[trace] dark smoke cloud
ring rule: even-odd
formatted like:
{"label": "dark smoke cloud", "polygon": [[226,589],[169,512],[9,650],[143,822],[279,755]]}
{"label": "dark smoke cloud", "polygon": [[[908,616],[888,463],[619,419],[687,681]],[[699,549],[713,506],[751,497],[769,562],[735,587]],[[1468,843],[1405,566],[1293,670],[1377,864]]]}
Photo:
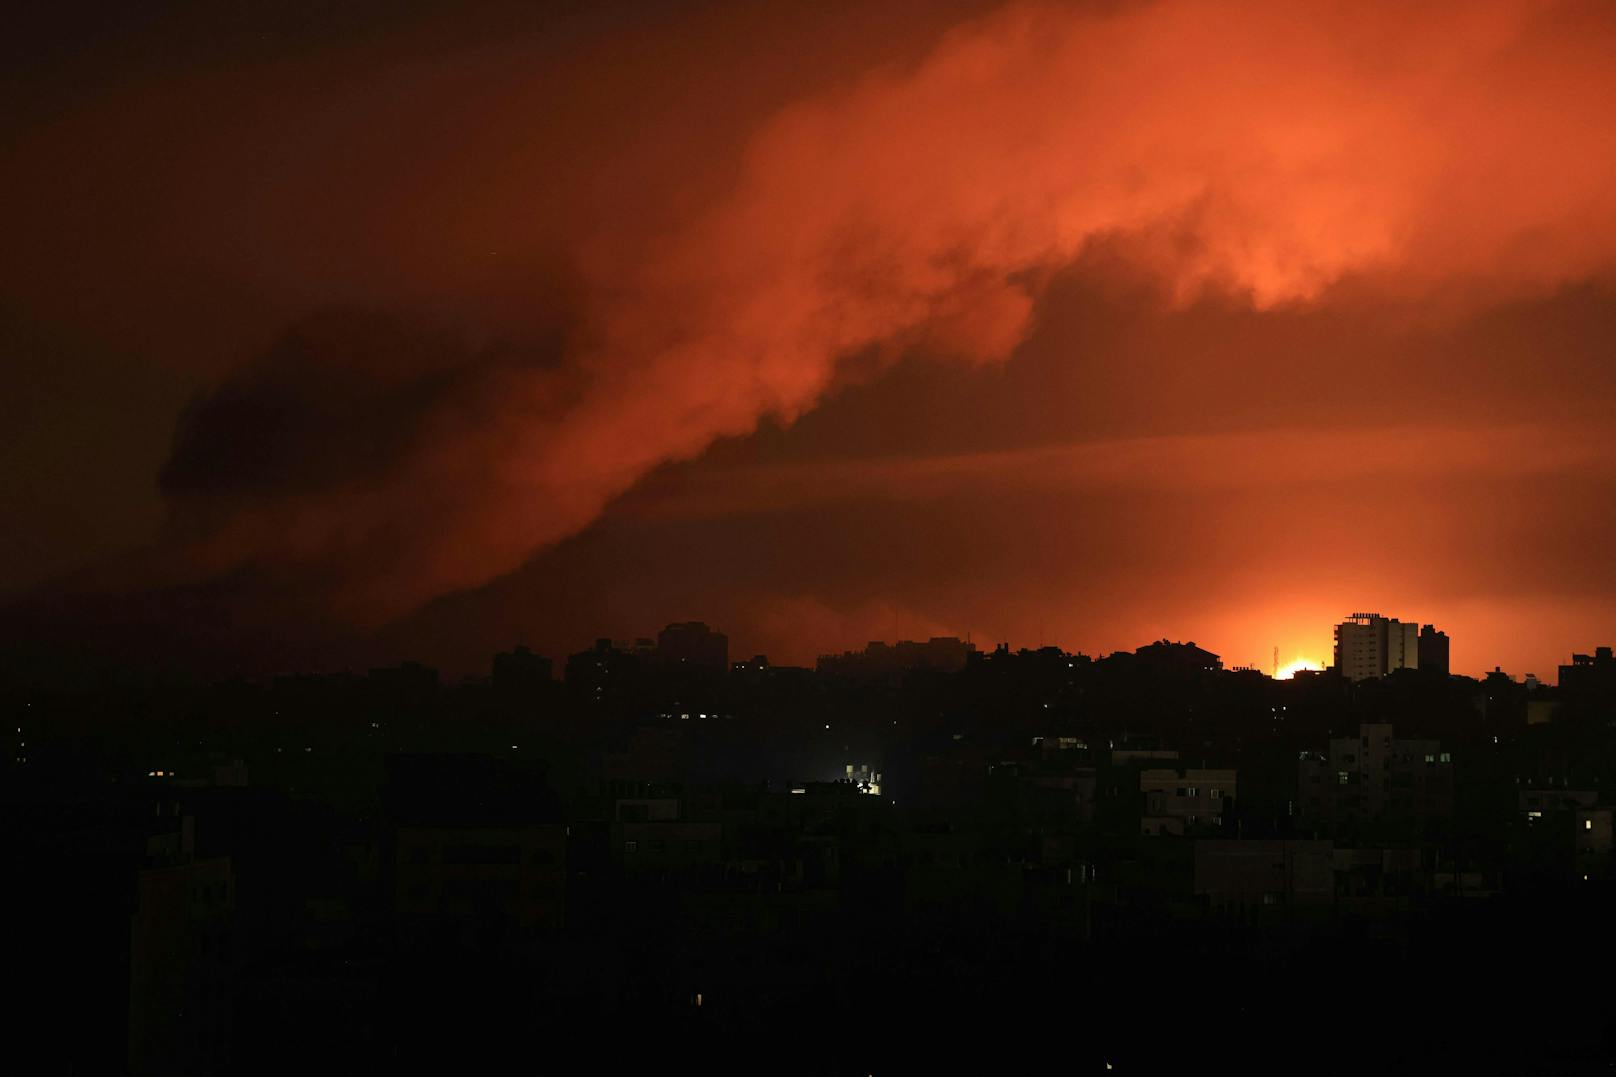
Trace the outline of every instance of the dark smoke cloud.
{"label": "dark smoke cloud", "polygon": [[164,573],[174,582],[196,581],[246,565],[291,587],[316,588],[345,616],[362,621],[394,606],[387,593],[396,588],[419,593],[408,574],[430,570],[479,518],[475,513],[503,483],[497,467],[526,427],[556,422],[572,405],[578,379],[561,362],[563,332],[547,343],[472,346],[454,332],[414,319],[363,311],[329,310],[298,323],[262,355],[192,401],[181,415],[160,484],[171,511],[163,549]]}
{"label": "dark smoke cloud", "polygon": [[[817,22],[720,7],[575,42],[567,33],[425,46],[426,35],[187,73],[40,129],[15,202],[36,208],[2,262],[7,289],[76,320],[81,278],[132,350],[188,352],[172,362],[209,380],[181,417],[160,481],[169,522],[135,576],[220,610],[248,600],[281,616],[372,626],[541,560],[574,570],[583,548],[633,558],[656,534],[617,548],[589,531],[639,520],[790,518],[751,533],[811,562],[794,587],[764,582],[784,553],[738,584],[718,569],[636,606],[599,562],[555,603],[678,617],[732,581],[728,612],[797,653],[810,645],[790,625],[938,628],[983,618],[1010,580],[965,597],[977,612],[961,618],[903,566],[903,541],[941,526],[894,511],[969,486],[973,504],[943,516],[966,540],[926,566],[933,587],[966,557],[987,557],[1021,533],[977,524],[996,498],[1084,540],[1075,550],[1118,580],[1173,559],[1149,521],[1191,527],[1232,563],[1241,557],[1243,530],[1287,523],[1253,478],[1302,487],[1338,456],[1333,429],[1381,471],[1350,476],[1356,510],[1388,472],[1416,502],[1451,475],[1518,509],[1536,482],[1567,495],[1579,470],[1600,489],[1609,367],[1587,357],[1585,338],[1611,324],[1601,287],[1616,256],[1616,130],[1608,122],[1616,18],[1602,5],[1502,0],[1422,5],[1165,2],[1116,5],[997,4],[982,17],[826,15]],[[898,458],[701,470],[682,498],[631,497],[676,466],[793,436],[832,456]],[[869,536],[822,564],[792,542],[823,504],[865,498],[836,518]],[[1290,541],[1334,552],[1327,497]],[[1467,507],[1449,499],[1420,533],[1450,542]],[[1570,297],[1555,314],[1490,323],[1491,310]],[[815,413],[857,378],[876,388],[817,426]],[[1543,369],[1580,390],[1556,400],[1524,365],[1537,349]],[[1113,306],[1134,319],[1130,338],[1091,330]],[[142,162],[131,183],[107,184],[97,160]],[[947,383],[957,395],[923,399],[879,387]],[[1126,480],[1144,484],[1139,498],[1100,496]],[[1075,293],[1061,283],[1075,265],[1094,277]],[[1005,475],[1046,475],[1037,497]],[[1584,426],[1545,431],[1548,413]],[[1072,582],[1074,605],[1102,590]]]}
{"label": "dark smoke cloud", "polygon": [[[359,619],[388,618],[440,593],[485,582],[581,528],[658,464],[696,457],[717,438],[747,434],[766,416],[790,423],[824,398],[848,355],[867,354],[880,363],[915,350],[977,362],[1001,362],[1026,337],[1043,278],[1097,241],[1116,239],[1180,301],[1217,288],[1265,309],[1319,300],[1353,277],[1398,300],[1436,296],[1462,282],[1479,296],[1539,291],[1606,269],[1616,248],[1616,150],[1602,118],[1612,79],[1588,39],[1616,42],[1613,22],[1534,3],[1395,5],[1223,5],[1183,0],[1106,14],[1021,4],[954,30],[917,64],[877,72],[779,111],[749,138],[732,188],[668,233],[599,229],[576,244],[583,300],[567,360],[579,381],[558,390],[554,373],[455,361],[453,377],[416,354],[423,346],[386,333],[315,354],[290,347],[192,408],[165,476],[191,562],[212,571],[246,562],[341,579],[335,606]],[[337,478],[311,480],[316,460],[337,459]]]}

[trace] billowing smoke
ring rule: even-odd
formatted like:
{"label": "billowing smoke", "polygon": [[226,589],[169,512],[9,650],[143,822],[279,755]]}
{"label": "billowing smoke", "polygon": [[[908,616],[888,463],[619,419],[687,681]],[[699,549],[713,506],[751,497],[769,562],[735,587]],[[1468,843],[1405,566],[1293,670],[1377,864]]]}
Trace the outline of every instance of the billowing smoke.
{"label": "billowing smoke", "polygon": [[730,185],[668,233],[605,226],[584,230],[571,246],[580,302],[556,355],[509,355],[369,319],[319,318],[195,403],[182,422],[165,480],[180,564],[206,575],[248,565],[277,579],[317,583],[355,621],[386,619],[444,592],[482,584],[586,526],[650,470],[751,430],[765,415],[789,422],[824,398],[851,357],[879,364],[909,353],[975,363],[1003,361],[1029,331],[1046,277],[1099,240],[1115,246],[1180,301],[1214,288],[1266,308],[1368,292],[1415,306],[1537,292],[1605,272],[1616,252],[1616,130],[1607,121],[1616,90],[1616,14],[1592,5],[1472,0],[1444,5],[1175,2],[1093,11],[1019,4],[954,29],[920,59],[792,104],[751,133]]}

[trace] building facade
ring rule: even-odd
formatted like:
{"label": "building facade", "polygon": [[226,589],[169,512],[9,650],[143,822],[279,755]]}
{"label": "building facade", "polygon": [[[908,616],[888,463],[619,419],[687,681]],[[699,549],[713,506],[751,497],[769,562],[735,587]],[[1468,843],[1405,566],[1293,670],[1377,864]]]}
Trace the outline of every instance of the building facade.
{"label": "building facade", "polygon": [[1139,831],[1148,836],[1220,832],[1235,795],[1237,772],[1232,769],[1153,769],[1141,770],[1139,781],[1144,804]]}
{"label": "building facade", "polygon": [[1418,668],[1446,675],[1450,673],[1450,656],[1449,639],[1446,633],[1439,630],[1432,625],[1423,625],[1419,631],[1417,655],[1418,659]]}
{"label": "building facade", "polygon": [[[1334,665],[1341,675],[1352,681],[1382,677],[1396,670],[1420,668],[1422,661],[1421,629],[1418,624],[1385,617],[1377,613],[1354,613],[1334,629]],[[1446,669],[1447,636],[1427,625],[1429,634],[1424,647],[1436,662],[1440,650],[1440,661]]]}
{"label": "building facade", "polygon": [[1356,737],[1331,738],[1327,753],[1305,752],[1299,763],[1298,814],[1315,831],[1347,835],[1362,828],[1395,827],[1416,831],[1451,817],[1454,787],[1452,758],[1436,739],[1397,739],[1392,724],[1361,724]]}

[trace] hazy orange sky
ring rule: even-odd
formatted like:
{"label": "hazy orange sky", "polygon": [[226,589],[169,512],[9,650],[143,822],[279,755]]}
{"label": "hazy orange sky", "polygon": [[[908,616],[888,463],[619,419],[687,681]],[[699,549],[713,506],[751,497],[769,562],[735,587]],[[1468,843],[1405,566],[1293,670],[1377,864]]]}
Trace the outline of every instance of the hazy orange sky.
{"label": "hazy orange sky", "polygon": [[879,638],[948,634],[1105,652],[1163,637],[1194,640],[1238,664],[1327,658],[1333,621],[1360,609],[1438,624],[1452,635],[1455,670],[1552,674],[1571,652],[1616,641],[1616,419],[1616,127],[1616,9],[1598,2],[1256,3],[459,4],[289,3],[30,12],[0,56],[13,108],[0,121],[7,242],[0,250],[0,582],[16,624],[244,668],[417,656],[466,669],[519,639],[558,655],[600,635],[648,635],[666,621],[703,617],[728,631],[734,652],[796,662]]}

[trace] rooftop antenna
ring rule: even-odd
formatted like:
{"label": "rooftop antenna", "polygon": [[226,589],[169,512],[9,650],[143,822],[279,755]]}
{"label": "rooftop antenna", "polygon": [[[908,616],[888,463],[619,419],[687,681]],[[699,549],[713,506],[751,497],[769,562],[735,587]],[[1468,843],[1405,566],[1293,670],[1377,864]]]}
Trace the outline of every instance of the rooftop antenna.
{"label": "rooftop antenna", "polygon": [[1279,652],[1276,644],[1273,649],[1273,675],[1276,679],[1279,666]]}

